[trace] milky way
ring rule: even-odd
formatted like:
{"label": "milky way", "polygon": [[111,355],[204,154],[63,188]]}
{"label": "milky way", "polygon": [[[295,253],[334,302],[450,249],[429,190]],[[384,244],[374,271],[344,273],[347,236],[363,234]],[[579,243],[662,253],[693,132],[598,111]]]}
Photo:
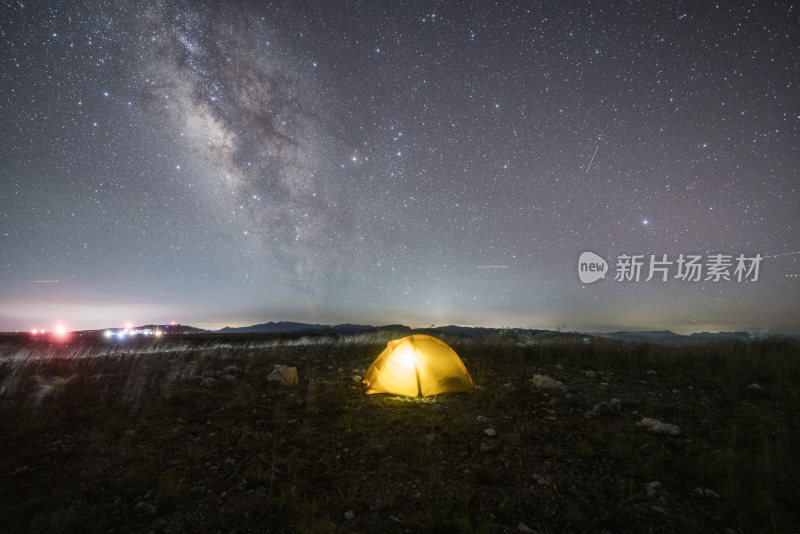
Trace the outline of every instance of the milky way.
{"label": "milky way", "polygon": [[[243,235],[253,237],[241,240],[243,247],[257,257],[267,249],[291,262],[299,281],[306,282],[320,270],[313,256],[328,253],[329,232],[335,231],[337,222],[315,182],[326,167],[319,164],[316,145],[332,143],[302,101],[318,101],[312,91],[304,86],[298,73],[284,65],[285,61],[277,54],[272,54],[262,34],[263,26],[252,27],[241,15],[215,18],[211,10],[147,9],[140,47],[148,52],[141,63],[133,66],[131,78],[135,79],[137,70],[146,74],[142,88],[143,94],[169,115],[194,154],[204,167],[199,173],[207,180],[204,186],[222,221],[242,230]],[[335,255],[325,262],[326,269],[335,266],[337,262]]]}
{"label": "milky way", "polygon": [[[536,328],[796,331],[800,314],[798,79],[798,29],[795,7],[781,3],[742,6],[608,2],[602,4],[449,2],[398,4],[343,2],[166,2],[56,2],[4,5],[0,14],[2,46],[0,161],[0,329],[42,328],[60,321],[78,329],[174,320],[211,327],[281,320],[376,323],[509,325]],[[709,270],[715,254],[731,255],[730,279],[688,281],[677,276],[680,255],[700,255]],[[610,264],[606,278],[582,284],[577,259],[589,250]],[[736,280],[736,256],[765,256],[757,280]],[[642,280],[615,279],[618,257],[642,255]],[[647,280],[649,263],[666,255],[672,269],[668,281]]]}

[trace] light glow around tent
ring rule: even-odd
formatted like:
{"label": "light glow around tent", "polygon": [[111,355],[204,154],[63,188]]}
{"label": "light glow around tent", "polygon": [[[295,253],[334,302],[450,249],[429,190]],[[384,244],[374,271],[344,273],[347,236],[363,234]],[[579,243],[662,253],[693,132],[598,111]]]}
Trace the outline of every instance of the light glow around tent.
{"label": "light glow around tent", "polygon": [[419,397],[451,392],[466,392],[474,390],[474,383],[465,366],[453,349],[439,339],[425,335],[414,335],[389,342],[386,348],[375,360],[365,374],[363,382],[367,387],[366,394],[387,393],[412,397]]}

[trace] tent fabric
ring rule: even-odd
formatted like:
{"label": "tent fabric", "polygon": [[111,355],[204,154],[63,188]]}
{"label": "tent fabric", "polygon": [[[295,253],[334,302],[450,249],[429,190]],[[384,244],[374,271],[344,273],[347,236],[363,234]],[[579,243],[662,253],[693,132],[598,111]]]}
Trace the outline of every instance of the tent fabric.
{"label": "tent fabric", "polygon": [[471,392],[474,388],[474,383],[464,364],[454,350],[441,340],[427,335],[416,334],[389,342],[386,348],[374,361],[364,375],[363,382],[367,387],[366,394],[387,393],[412,397],[420,397],[452,392]]}

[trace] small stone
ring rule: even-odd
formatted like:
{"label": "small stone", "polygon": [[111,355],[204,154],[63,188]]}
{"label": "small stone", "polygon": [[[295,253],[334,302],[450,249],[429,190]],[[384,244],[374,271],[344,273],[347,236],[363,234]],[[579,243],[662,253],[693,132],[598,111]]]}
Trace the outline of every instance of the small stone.
{"label": "small stone", "polygon": [[12,472],[12,476],[14,476],[23,473],[29,469],[29,465],[26,465],[18,467]]}
{"label": "small stone", "polygon": [[355,518],[355,514],[353,510],[352,509],[347,511],[344,514],[345,519],[349,521],[353,521]]}
{"label": "small stone", "polygon": [[654,482],[647,483],[645,486],[646,493],[649,497],[653,497],[656,493],[658,489],[660,489],[661,485],[660,481],[652,481]]}
{"label": "small stone", "polygon": [[231,374],[222,374],[220,378],[221,381],[230,382],[235,382],[237,379],[237,377]]}
{"label": "small stone", "polygon": [[224,368],[222,372],[224,374],[238,376],[242,375],[242,371],[238,366],[234,365],[229,365]]}
{"label": "small stone", "polygon": [[614,410],[609,403],[604,401],[594,405],[592,413],[599,415],[606,415],[614,413]]}
{"label": "small stone", "polygon": [[619,398],[612,398],[609,403],[612,409],[616,412],[622,411],[621,410],[622,404]]}
{"label": "small stone", "polygon": [[652,418],[644,417],[636,426],[641,426],[654,433],[672,435],[679,435],[681,431],[679,426],[662,422]]}
{"label": "small stone", "polygon": [[589,370],[584,373],[587,378],[596,378],[596,376],[597,376],[595,372],[591,370]]}
{"label": "small stone", "polygon": [[759,391],[763,389],[763,387],[757,383],[753,382],[747,386],[747,389],[752,390]]}
{"label": "small stone", "polygon": [[485,416],[481,415],[477,416],[477,421],[480,422],[489,422],[489,418]]}
{"label": "small stone", "polygon": [[545,375],[539,375],[537,374],[532,377],[531,381],[534,387],[538,389],[555,392],[564,393],[567,391],[567,387],[563,383]]}
{"label": "small stone", "polygon": [[717,499],[721,496],[717,492],[708,488],[701,487],[697,487],[694,491],[695,494],[702,496]]}
{"label": "small stone", "polygon": [[363,379],[361,375],[353,375],[352,378],[352,382],[356,384],[361,384]]}
{"label": "small stone", "polygon": [[655,376],[657,375],[656,371],[652,370],[648,370],[646,373],[646,375],[651,376]]}
{"label": "small stone", "polygon": [[157,508],[155,505],[148,503],[144,501],[139,501],[136,505],[135,509],[154,516],[157,512]]}
{"label": "small stone", "polygon": [[487,436],[492,437],[496,436],[496,431],[492,428],[488,428],[484,430],[484,432]]}
{"label": "small stone", "polygon": [[517,528],[518,532],[528,534],[536,534],[536,531],[525,524],[521,522],[517,525]]}
{"label": "small stone", "polygon": [[541,475],[535,474],[531,476],[539,485],[548,486],[550,485],[550,479]]}
{"label": "small stone", "polygon": [[216,378],[211,377],[207,377],[207,378],[202,379],[201,384],[204,387],[209,388],[213,388],[217,386],[218,382]]}

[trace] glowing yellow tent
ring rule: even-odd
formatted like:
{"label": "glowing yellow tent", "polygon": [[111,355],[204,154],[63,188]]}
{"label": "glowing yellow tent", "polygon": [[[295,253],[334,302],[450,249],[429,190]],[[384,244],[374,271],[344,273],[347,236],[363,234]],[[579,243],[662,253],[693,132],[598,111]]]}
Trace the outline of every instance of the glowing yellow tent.
{"label": "glowing yellow tent", "polygon": [[412,397],[419,396],[427,396],[450,392],[468,392],[474,389],[473,380],[459,357],[452,348],[442,341],[427,335],[413,335],[401,339],[390,341],[385,349],[366,371],[363,382],[367,387],[366,394],[379,393],[388,393]]}

